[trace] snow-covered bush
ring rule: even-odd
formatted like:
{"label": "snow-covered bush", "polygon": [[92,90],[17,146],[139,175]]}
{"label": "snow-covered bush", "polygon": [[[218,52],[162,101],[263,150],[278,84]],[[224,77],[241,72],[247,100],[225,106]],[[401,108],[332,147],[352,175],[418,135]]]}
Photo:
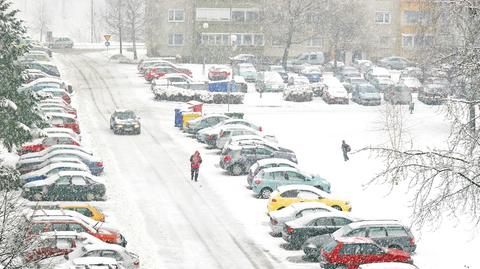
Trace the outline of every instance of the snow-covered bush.
{"label": "snow-covered bush", "polygon": [[313,97],[313,92],[310,86],[306,85],[297,85],[295,86],[289,87],[284,91],[283,96],[284,100],[288,101],[299,102],[305,102],[312,101]]}
{"label": "snow-covered bush", "polygon": [[205,103],[209,103],[224,104],[228,103],[233,104],[243,104],[244,93],[230,93],[230,94],[222,92],[210,92],[206,91],[198,90],[185,89],[176,87],[165,87],[161,86],[154,88],[153,92],[155,96],[155,100],[160,100],[182,102],[186,102],[194,100]]}

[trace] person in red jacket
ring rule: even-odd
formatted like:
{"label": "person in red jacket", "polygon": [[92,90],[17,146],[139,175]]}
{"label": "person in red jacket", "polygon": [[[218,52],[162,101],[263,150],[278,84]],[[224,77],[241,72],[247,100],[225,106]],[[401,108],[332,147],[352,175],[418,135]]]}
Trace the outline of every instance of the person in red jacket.
{"label": "person in red jacket", "polygon": [[196,152],[190,157],[191,169],[191,180],[197,182],[198,178],[199,169],[202,162],[202,159],[199,152],[198,151],[194,151]]}

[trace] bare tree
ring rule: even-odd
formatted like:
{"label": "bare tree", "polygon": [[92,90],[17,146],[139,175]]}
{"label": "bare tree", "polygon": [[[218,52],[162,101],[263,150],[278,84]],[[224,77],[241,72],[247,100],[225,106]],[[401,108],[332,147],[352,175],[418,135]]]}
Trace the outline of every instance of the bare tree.
{"label": "bare tree", "polygon": [[114,35],[118,37],[119,42],[120,46],[120,54],[123,54],[123,30],[125,26],[124,17],[124,12],[125,0],[106,0],[106,13],[105,22],[106,20],[108,30]]}
{"label": "bare tree", "polygon": [[321,20],[318,21],[317,28],[327,41],[333,54],[334,68],[337,69],[337,50],[351,50],[362,47],[362,41],[366,40],[368,36],[368,31],[366,31],[366,17],[361,14],[365,14],[364,5],[360,2],[356,0],[345,0],[333,1],[329,0],[327,4],[323,6]]}
{"label": "bare tree", "polygon": [[[385,162],[384,168],[373,181],[394,184],[401,181],[406,181],[415,198],[410,202],[413,209],[413,221],[420,226],[427,222],[438,223],[445,217],[469,216],[477,225],[480,221],[479,207],[480,203],[480,146],[478,122],[478,112],[480,101],[480,15],[480,1],[444,1],[424,0],[419,2],[423,11],[420,15],[417,36],[414,41],[415,45],[423,46],[416,58],[423,59],[424,69],[435,70],[437,76],[442,75],[450,80],[450,98],[444,100],[443,110],[450,128],[449,137],[444,145],[429,145],[425,147],[419,147],[398,136],[401,130],[397,130],[395,136],[390,138],[398,140],[395,144],[367,147]],[[398,128],[395,123],[388,128]]]}
{"label": "bare tree", "polygon": [[34,28],[39,34],[39,39],[42,43],[43,39],[44,33],[45,32],[47,31],[50,24],[50,18],[48,13],[47,8],[44,2],[44,0],[39,0],[36,5],[34,13],[35,15],[35,19],[34,17],[35,23]]}
{"label": "bare tree", "polygon": [[310,20],[314,11],[319,9],[323,0],[283,0],[275,2],[266,12],[266,23],[275,29],[275,35],[276,41],[280,43],[284,46],[284,50],[282,58],[282,65],[286,70],[287,61],[292,45],[302,43],[314,35],[314,31],[313,26],[310,22]]}
{"label": "bare tree", "polygon": [[134,60],[138,59],[137,53],[136,44],[138,37],[143,34],[143,30],[145,18],[145,0],[125,0],[125,14],[126,12],[125,21],[125,25],[132,42],[134,56]]}

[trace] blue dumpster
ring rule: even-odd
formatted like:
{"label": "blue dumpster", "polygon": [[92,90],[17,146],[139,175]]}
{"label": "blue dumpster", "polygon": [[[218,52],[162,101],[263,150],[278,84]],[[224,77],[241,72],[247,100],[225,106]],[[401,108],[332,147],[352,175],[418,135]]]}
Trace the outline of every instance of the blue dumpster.
{"label": "blue dumpster", "polygon": [[231,87],[230,91],[232,92],[236,92],[236,85],[234,81],[233,82],[226,80],[222,81],[209,82],[208,87],[208,91],[213,92],[228,92],[229,88],[230,87]]}
{"label": "blue dumpster", "polygon": [[175,117],[174,126],[177,127],[181,128],[183,123],[183,119],[182,112],[183,110],[179,108],[176,108],[175,111]]}

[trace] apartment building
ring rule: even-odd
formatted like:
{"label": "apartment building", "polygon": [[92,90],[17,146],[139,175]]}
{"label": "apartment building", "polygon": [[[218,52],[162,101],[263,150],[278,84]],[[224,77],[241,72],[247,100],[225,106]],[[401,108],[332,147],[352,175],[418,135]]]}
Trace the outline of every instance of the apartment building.
{"label": "apartment building", "polygon": [[[146,44],[149,55],[166,56],[181,56],[184,61],[207,62],[228,62],[228,57],[238,54],[247,53],[279,60],[283,54],[284,46],[279,35],[274,26],[264,23],[264,18],[275,1],[263,0],[171,0],[167,1],[147,0],[146,11],[147,20],[146,31]],[[421,19],[422,13],[416,0],[359,0],[365,7],[365,14],[367,31],[366,42],[361,48],[354,48],[350,51],[342,54],[348,57],[378,58],[393,55],[407,55],[421,43],[421,37],[416,35],[413,25],[417,21]],[[330,45],[324,37],[312,35],[301,43],[293,45],[290,50],[290,56],[309,51],[322,51],[328,54],[332,54]],[[315,23],[315,15],[306,23]]]}

